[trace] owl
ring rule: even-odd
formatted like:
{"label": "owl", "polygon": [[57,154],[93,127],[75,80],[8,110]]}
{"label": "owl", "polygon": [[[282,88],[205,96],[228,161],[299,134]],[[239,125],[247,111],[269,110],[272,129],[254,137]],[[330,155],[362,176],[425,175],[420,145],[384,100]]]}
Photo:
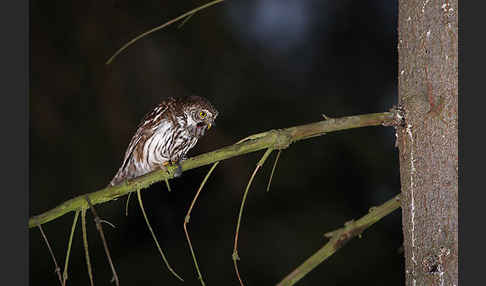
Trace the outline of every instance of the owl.
{"label": "owl", "polygon": [[189,96],[178,98],[169,98],[163,101],[143,118],[129,144],[124,157],[123,163],[109,185],[113,186],[125,181],[159,169],[165,169],[168,164],[177,164],[186,159],[186,155],[189,150],[194,147],[200,137],[204,135],[206,131],[210,129],[219,113],[207,99],[197,96]]}

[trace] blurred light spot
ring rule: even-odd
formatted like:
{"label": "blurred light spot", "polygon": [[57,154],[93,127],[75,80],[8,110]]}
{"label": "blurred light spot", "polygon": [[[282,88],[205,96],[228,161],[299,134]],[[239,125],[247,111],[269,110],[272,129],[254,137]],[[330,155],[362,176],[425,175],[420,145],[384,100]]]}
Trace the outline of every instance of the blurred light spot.
{"label": "blurred light spot", "polygon": [[231,24],[238,34],[244,41],[256,44],[264,49],[270,50],[275,53],[287,53],[305,43],[309,36],[311,24],[314,15],[311,10],[310,1],[284,0],[266,0],[264,1],[244,1],[232,3],[232,5],[228,5],[228,12]]}

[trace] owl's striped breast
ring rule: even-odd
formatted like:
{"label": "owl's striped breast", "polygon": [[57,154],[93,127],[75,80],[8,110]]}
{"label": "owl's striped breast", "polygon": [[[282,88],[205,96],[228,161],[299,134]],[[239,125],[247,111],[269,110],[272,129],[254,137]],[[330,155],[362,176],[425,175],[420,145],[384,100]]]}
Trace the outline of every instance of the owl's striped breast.
{"label": "owl's striped breast", "polygon": [[165,121],[156,127],[152,136],[145,141],[143,149],[143,157],[144,159],[142,163],[146,165],[151,169],[164,163],[164,162],[171,161],[176,162],[182,159],[187,153],[197,142],[198,137],[191,136],[188,129],[180,125],[175,125],[169,121]]}

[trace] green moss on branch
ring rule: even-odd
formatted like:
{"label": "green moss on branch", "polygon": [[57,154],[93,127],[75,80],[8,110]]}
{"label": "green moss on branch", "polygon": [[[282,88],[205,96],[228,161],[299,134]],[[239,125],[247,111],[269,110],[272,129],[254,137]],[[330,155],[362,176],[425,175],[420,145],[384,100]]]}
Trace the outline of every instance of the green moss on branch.
{"label": "green moss on branch", "polygon": [[400,195],[398,195],[378,207],[374,207],[369,210],[369,213],[358,220],[345,223],[344,227],[334,231],[326,233],[325,236],[331,239],[321,248],[285,277],[277,286],[289,286],[295,284],[312,270],[342,247],[349,241],[356,236],[360,236],[362,232],[385,216],[389,214],[400,207]]}
{"label": "green moss on branch", "polygon": [[[279,149],[285,149],[292,143],[325,134],[330,132],[362,127],[389,124],[394,121],[395,115],[393,112],[384,112],[330,119],[284,129],[272,130],[251,136],[235,144],[185,160],[181,164],[182,170],[184,171],[196,168],[234,157],[268,148]],[[173,178],[175,169],[171,166],[167,172],[162,170],[153,172],[116,186],[106,188],[87,194],[90,200],[93,205],[100,204],[128,194],[131,192],[146,188],[152,184],[167,179]],[[34,216],[29,219],[29,228],[49,222],[69,212],[88,208],[84,194],[68,200],[56,207],[38,215]]]}

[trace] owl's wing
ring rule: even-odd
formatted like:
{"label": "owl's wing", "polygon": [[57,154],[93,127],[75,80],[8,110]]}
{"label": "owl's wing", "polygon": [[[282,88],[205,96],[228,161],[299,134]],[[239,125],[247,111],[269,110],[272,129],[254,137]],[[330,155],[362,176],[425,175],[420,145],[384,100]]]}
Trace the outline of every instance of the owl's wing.
{"label": "owl's wing", "polygon": [[120,169],[123,170],[126,166],[136,147],[142,137],[140,136],[133,136],[133,137],[126,151],[124,159],[122,165]]}
{"label": "owl's wing", "polygon": [[163,115],[167,112],[169,106],[164,102],[160,104],[149,113],[145,115],[145,116],[138,126],[135,134],[132,138],[125,153],[124,159],[122,164],[118,171],[110,183],[111,186],[115,185],[128,177],[133,171],[129,170],[136,166],[130,166],[131,160],[136,153],[135,152],[137,149],[143,152],[143,146],[146,140],[152,136],[160,123]]}
{"label": "owl's wing", "polygon": [[145,115],[143,119],[138,126],[135,135],[133,136],[127,149],[125,155],[122,165],[119,172],[125,168],[133,154],[134,151],[140,142],[142,138],[146,139],[152,136],[154,132],[158,122],[160,122],[159,118],[168,110],[168,106],[162,103],[155,108],[149,113]]}
{"label": "owl's wing", "polygon": [[125,156],[122,164],[113,178],[110,183],[111,187],[117,184],[127,178],[127,175],[130,174],[130,170],[129,172],[130,166],[130,161],[132,157],[134,154],[134,152],[139,144],[143,144],[143,142],[139,142],[144,138],[148,138],[142,134],[145,133],[141,130],[143,129],[138,129],[136,133],[132,138],[128,147],[125,153]]}

